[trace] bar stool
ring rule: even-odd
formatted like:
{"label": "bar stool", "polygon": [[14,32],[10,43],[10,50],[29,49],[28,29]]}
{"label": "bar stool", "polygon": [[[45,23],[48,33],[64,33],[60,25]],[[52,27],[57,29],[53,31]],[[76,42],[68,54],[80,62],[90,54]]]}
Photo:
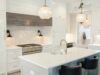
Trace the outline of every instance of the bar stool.
{"label": "bar stool", "polygon": [[81,66],[69,67],[65,66],[61,66],[61,69],[59,71],[59,75],[81,75]]}
{"label": "bar stool", "polygon": [[88,74],[88,70],[93,70],[97,68],[98,64],[98,60],[95,56],[94,58],[86,58],[82,63],[81,61],[82,67],[83,68],[86,70],[87,70],[86,73],[86,75],[90,75]]}

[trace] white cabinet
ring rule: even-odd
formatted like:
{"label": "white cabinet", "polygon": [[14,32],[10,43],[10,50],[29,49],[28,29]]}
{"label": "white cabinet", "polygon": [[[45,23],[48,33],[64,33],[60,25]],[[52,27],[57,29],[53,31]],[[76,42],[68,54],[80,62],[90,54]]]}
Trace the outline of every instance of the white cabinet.
{"label": "white cabinet", "polygon": [[7,48],[7,72],[10,73],[15,72],[19,70],[20,70],[19,56],[23,55],[22,54],[22,48],[18,47],[10,47],[12,48]]}

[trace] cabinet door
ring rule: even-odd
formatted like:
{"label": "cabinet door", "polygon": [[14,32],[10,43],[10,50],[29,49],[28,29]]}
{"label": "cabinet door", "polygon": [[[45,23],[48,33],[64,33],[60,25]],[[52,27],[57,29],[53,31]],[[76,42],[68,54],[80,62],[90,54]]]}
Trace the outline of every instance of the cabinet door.
{"label": "cabinet door", "polygon": [[0,0],[0,75],[6,75],[6,59],[7,61],[6,54],[7,56],[6,52],[5,43],[5,39],[3,38],[5,38],[6,24],[6,0]]}
{"label": "cabinet door", "polygon": [[20,48],[16,48],[18,49],[10,49],[6,51],[8,51],[7,55],[8,53],[8,66],[7,67],[8,73],[12,73],[17,71],[20,70],[20,63],[19,56],[23,55],[22,54],[22,49]]}

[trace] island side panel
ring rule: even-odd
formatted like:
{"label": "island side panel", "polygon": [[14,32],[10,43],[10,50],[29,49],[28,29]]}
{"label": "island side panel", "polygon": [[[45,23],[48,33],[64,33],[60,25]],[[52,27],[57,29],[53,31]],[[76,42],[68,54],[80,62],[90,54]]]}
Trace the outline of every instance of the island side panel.
{"label": "island side panel", "polygon": [[49,73],[47,69],[40,67],[39,66],[29,62],[21,59],[21,75],[49,75]]}
{"label": "island side panel", "polygon": [[100,52],[98,55],[99,59],[98,64],[98,75],[100,75]]}
{"label": "island side panel", "polygon": [[48,69],[49,75],[59,75],[59,69],[62,67],[59,66],[57,67]]}

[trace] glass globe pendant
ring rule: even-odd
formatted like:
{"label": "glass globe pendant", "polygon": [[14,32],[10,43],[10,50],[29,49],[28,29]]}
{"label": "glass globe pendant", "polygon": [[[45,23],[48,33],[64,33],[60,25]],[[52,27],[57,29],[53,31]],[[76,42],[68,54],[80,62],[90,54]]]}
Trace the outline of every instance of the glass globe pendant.
{"label": "glass globe pendant", "polygon": [[91,24],[91,22],[89,18],[88,17],[87,15],[86,18],[86,19],[84,23],[83,23],[85,28],[86,26],[88,28]]}
{"label": "glass globe pendant", "polygon": [[43,19],[50,19],[52,17],[52,13],[50,8],[46,5],[46,0],[45,0],[45,4],[40,8],[38,13],[40,18]]}
{"label": "glass globe pendant", "polygon": [[82,13],[81,13],[77,15],[77,20],[79,23],[83,23],[86,19],[86,15]]}
{"label": "glass globe pendant", "polygon": [[86,25],[90,25],[90,20],[88,19],[86,19],[84,23]]}
{"label": "glass globe pendant", "polygon": [[81,8],[81,12],[77,15],[76,20],[77,18],[77,22],[82,23],[80,24],[84,23],[85,19],[86,21],[86,14],[83,13],[83,8],[84,2],[83,4],[82,0],[81,1],[79,8],[80,10]]}

